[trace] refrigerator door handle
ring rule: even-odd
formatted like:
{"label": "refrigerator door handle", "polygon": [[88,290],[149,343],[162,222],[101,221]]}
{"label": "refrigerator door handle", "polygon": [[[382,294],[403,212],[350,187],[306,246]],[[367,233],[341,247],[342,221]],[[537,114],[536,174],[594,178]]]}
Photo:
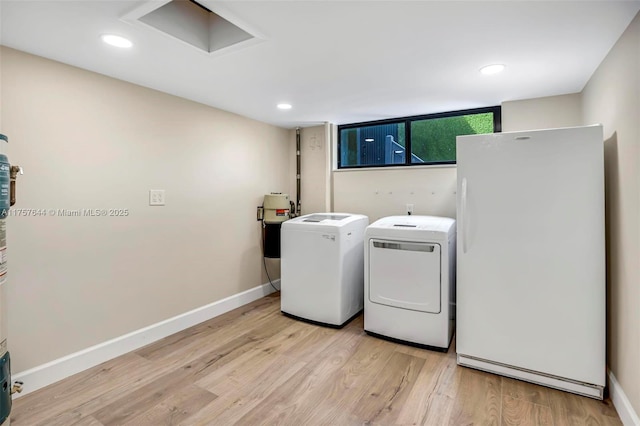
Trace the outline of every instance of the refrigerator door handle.
{"label": "refrigerator door handle", "polygon": [[467,228],[468,228],[466,219],[467,215],[467,179],[463,177],[461,187],[461,215],[460,220],[462,227],[462,245],[463,253],[467,254]]}

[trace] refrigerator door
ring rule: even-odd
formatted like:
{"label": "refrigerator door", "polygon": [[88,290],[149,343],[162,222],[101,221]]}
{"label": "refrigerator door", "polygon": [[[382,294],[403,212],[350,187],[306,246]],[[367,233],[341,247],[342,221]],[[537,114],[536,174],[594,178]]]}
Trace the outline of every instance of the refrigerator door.
{"label": "refrigerator door", "polygon": [[601,126],[586,127],[459,137],[457,143],[457,207],[458,229],[457,270],[457,353],[464,355],[589,384],[605,385],[605,260],[603,173],[603,139]]}

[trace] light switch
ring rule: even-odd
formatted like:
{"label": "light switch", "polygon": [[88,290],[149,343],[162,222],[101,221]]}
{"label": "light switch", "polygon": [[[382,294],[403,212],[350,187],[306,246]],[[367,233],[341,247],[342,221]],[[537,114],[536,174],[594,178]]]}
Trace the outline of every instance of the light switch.
{"label": "light switch", "polygon": [[162,190],[153,189],[149,190],[149,205],[152,206],[164,206],[165,204],[165,190]]}

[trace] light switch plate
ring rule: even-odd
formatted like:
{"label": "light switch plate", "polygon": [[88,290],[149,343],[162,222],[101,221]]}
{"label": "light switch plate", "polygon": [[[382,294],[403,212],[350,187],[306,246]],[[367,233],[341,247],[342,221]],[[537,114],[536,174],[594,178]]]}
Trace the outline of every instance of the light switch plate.
{"label": "light switch plate", "polygon": [[150,190],[149,191],[149,205],[152,206],[164,206],[165,204],[165,190],[152,189]]}

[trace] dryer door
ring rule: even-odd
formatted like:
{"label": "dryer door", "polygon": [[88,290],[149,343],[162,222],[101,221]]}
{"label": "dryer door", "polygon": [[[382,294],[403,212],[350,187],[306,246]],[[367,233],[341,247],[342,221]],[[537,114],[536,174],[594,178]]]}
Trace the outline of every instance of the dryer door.
{"label": "dryer door", "polygon": [[433,243],[397,241],[376,239],[370,239],[369,244],[369,300],[374,303],[412,310],[431,313],[441,313],[441,248],[439,244]]}

